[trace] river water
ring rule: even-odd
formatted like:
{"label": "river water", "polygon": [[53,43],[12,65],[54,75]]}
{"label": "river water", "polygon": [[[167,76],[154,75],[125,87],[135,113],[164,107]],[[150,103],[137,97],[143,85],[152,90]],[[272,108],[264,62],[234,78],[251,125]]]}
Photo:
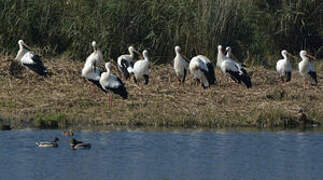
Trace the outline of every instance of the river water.
{"label": "river water", "polygon": [[[192,179],[196,180],[221,179],[323,179],[323,133],[315,132],[275,132],[221,131],[187,131],[183,130],[163,131],[126,130],[112,131],[75,131],[75,138],[92,144],[92,148],[88,150],[71,150],[69,146],[70,137],[62,136],[62,130],[14,130],[10,131],[0,131],[0,180],[27,180],[88,179],[166,179]],[[39,148],[35,145],[35,141],[52,139],[56,136],[60,138],[59,148]]]}

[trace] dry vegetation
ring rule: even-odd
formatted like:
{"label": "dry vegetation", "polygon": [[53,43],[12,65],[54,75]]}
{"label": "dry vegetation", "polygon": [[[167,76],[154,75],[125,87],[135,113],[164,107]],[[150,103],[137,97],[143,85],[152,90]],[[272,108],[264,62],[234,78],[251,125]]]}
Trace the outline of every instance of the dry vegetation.
{"label": "dry vegetation", "polygon": [[[44,63],[52,74],[47,78],[40,77],[28,70],[23,70],[19,77],[14,77],[9,74],[8,69],[12,61],[12,57],[7,57],[1,57],[0,74],[0,118],[11,123],[13,127],[39,126],[43,123],[51,123],[58,127],[71,126],[87,127],[95,125],[120,126],[181,127],[271,127],[283,126],[286,120],[296,119],[299,108],[303,108],[310,119],[323,122],[323,114],[322,71],[318,72],[319,85],[304,91],[302,78],[297,72],[293,72],[292,81],[284,86],[281,92],[277,75],[274,71],[259,67],[249,68],[253,83],[253,88],[249,89],[227,81],[222,73],[216,68],[217,85],[205,90],[195,86],[190,74],[184,86],[180,86],[174,75],[171,65],[151,65],[151,80],[148,86],[145,86],[141,94],[132,80],[125,83],[129,94],[129,100],[123,100],[114,94],[113,107],[109,108],[107,95],[99,90],[97,94],[93,95],[92,86],[86,81],[80,77],[80,72],[83,65],[80,61],[72,61],[64,57],[52,59],[44,59]],[[316,64],[318,70],[322,68],[322,64]]]}

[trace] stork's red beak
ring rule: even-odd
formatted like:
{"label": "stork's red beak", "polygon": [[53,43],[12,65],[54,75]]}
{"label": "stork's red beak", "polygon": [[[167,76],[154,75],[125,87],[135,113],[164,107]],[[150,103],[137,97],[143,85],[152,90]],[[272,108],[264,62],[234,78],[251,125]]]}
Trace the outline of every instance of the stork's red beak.
{"label": "stork's red beak", "polygon": [[142,54],[136,50],[134,50],[136,49],[132,50],[140,56],[142,56]]}
{"label": "stork's red beak", "polygon": [[32,50],[31,47],[30,47],[25,43],[21,44],[26,47],[30,50]]}
{"label": "stork's red beak", "polygon": [[294,57],[294,55],[290,53],[287,53],[288,56]]}
{"label": "stork's red beak", "polygon": [[316,58],[315,57],[308,54],[306,54],[306,56],[314,60],[316,60]]}

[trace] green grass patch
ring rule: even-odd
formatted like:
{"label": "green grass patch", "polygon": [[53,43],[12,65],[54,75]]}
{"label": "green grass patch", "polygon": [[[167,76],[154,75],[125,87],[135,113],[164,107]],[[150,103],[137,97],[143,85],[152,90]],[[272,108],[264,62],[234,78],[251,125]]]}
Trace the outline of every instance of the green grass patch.
{"label": "green grass patch", "polygon": [[33,121],[35,127],[45,129],[49,128],[50,129],[62,128],[66,126],[67,122],[67,116],[65,114],[61,113],[56,113],[58,114],[53,114],[41,115]]}

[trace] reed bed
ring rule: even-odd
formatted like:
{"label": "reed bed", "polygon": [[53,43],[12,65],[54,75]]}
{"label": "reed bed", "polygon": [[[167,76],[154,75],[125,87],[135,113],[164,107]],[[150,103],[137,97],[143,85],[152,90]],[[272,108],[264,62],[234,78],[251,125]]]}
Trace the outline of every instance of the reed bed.
{"label": "reed bed", "polygon": [[306,49],[315,56],[322,57],[323,53],[323,20],[322,16],[323,2],[319,0],[287,0],[273,1],[251,0],[157,0],[129,0],[125,1],[107,0],[94,0],[90,1],[84,0],[58,0],[54,1],[32,0],[1,0],[0,5],[0,49],[9,54],[16,52],[18,39],[23,39],[33,47],[40,48],[42,55],[50,57],[65,54],[76,60],[81,59],[87,56],[88,45],[92,40],[96,40],[104,51],[106,57],[110,57],[114,59],[126,50],[129,45],[133,45],[139,49],[147,48],[158,63],[167,63],[175,45],[180,45],[188,57],[199,54],[205,54],[213,60],[216,56],[216,48],[218,44],[232,46],[235,54],[245,60],[245,64],[253,65],[253,64],[273,66],[280,53],[280,49],[285,49],[297,55],[300,49]]}
{"label": "reed bed", "polygon": [[[47,78],[40,77],[24,68],[17,76],[11,76],[8,70],[14,56],[2,56],[0,67],[0,118],[4,122],[8,122],[15,128],[30,126],[43,127],[42,124],[51,124],[56,128],[63,128],[69,126],[75,126],[85,128],[92,126],[123,126],[130,127],[134,126],[153,127],[240,127],[282,127],[286,120],[295,120],[298,116],[297,112],[301,107],[311,120],[323,123],[323,114],[322,71],[318,72],[319,85],[312,87],[305,91],[303,87],[303,79],[297,72],[293,72],[292,81],[280,89],[278,76],[273,70],[260,67],[252,67],[248,68],[253,81],[253,88],[247,89],[241,85],[237,85],[230,81],[228,82],[220,71],[216,69],[217,84],[209,89],[204,89],[195,86],[190,74],[184,86],[179,85],[171,64],[158,65],[150,64],[151,79],[149,85],[145,86],[142,92],[136,87],[132,80],[125,82],[129,95],[129,100],[123,100],[114,94],[113,107],[109,108],[107,95],[97,89],[96,96],[92,92],[93,86],[81,77],[80,73],[83,66],[82,60],[74,61],[65,56],[60,57],[43,59],[51,75]],[[322,66],[319,61],[315,63],[316,68]],[[115,69],[114,74],[118,75]]]}

